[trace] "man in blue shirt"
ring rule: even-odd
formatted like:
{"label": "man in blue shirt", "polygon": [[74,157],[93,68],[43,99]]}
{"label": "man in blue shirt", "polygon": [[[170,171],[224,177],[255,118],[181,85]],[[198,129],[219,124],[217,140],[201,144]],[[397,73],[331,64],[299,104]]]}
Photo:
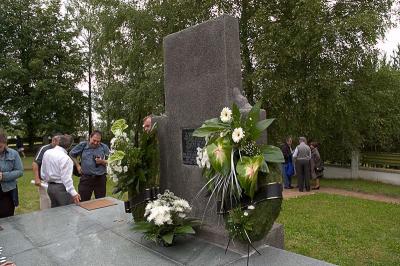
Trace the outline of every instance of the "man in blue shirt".
{"label": "man in blue shirt", "polygon": [[[90,136],[89,141],[84,141],[75,146],[70,152],[70,155],[75,164],[80,175],[81,175],[78,187],[78,192],[81,197],[81,201],[85,201],[90,200],[93,192],[95,193],[95,199],[105,197],[106,193],[106,172],[107,158],[110,152],[108,146],[102,143],[101,142],[101,131],[93,131]],[[80,157],[80,164],[77,158]]]}
{"label": "man in blue shirt", "polygon": [[17,179],[23,175],[23,165],[18,152],[14,150],[7,147],[7,138],[4,134],[0,133],[0,218],[2,218],[14,215],[15,207],[19,206],[18,205],[18,200]]}

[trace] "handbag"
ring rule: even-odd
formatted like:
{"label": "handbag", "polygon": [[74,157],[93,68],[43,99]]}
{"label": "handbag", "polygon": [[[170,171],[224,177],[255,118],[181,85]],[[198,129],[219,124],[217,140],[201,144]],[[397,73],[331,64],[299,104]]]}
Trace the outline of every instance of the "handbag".
{"label": "handbag", "polygon": [[285,174],[288,178],[289,177],[294,175],[294,167],[292,162],[290,160],[289,162],[285,164],[284,168]]}

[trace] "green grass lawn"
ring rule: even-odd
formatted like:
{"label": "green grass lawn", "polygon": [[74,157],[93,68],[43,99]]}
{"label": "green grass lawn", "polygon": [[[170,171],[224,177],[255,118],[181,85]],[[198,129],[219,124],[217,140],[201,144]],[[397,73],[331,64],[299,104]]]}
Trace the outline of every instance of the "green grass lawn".
{"label": "green grass lawn", "polygon": [[[33,178],[33,172],[30,170],[25,170],[23,177],[18,178],[18,182],[19,196],[20,204],[18,208],[16,208],[16,214],[26,213],[39,210],[39,194],[36,186],[30,183]],[[108,179],[107,182],[107,190],[106,194],[109,196],[115,197],[115,195],[112,195],[113,186],[114,186],[112,181]],[[79,178],[74,176],[74,184],[76,191],[78,188]]]}
{"label": "green grass lawn", "polygon": [[33,157],[27,157],[25,158],[21,157],[22,162],[24,167],[24,169],[32,169],[32,167]]}
{"label": "green grass lawn", "polygon": [[371,201],[336,195],[330,195],[321,193],[303,197],[288,199],[283,202],[282,211],[277,221],[283,224],[285,229],[285,249],[297,253],[340,265],[400,265],[400,209],[399,205]]}

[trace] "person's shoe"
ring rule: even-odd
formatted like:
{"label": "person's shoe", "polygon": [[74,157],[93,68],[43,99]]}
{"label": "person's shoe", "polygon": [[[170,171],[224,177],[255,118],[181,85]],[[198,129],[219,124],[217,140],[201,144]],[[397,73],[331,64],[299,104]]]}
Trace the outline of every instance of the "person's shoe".
{"label": "person's shoe", "polygon": [[288,189],[293,189],[294,187],[293,186],[289,186]]}
{"label": "person's shoe", "polygon": [[319,190],[320,188],[320,186],[316,187],[313,187],[312,190]]}

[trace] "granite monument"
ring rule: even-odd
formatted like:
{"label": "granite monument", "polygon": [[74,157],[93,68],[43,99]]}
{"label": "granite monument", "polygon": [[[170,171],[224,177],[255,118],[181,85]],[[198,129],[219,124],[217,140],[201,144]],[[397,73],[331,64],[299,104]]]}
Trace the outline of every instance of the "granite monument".
{"label": "granite monument", "polygon": [[[251,107],[241,92],[242,88],[240,46],[238,22],[236,18],[226,15],[169,35],[164,38],[164,75],[165,97],[165,114],[154,119],[158,124],[158,134],[160,146],[160,160],[161,188],[171,190],[179,196],[191,201],[194,216],[204,219],[204,226],[200,236],[220,245],[226,245],[228,238],[224,228],[223,216],[217,215],[216,206],[211,204],[206,210],[208,198],[205,194],[195,197],[205,183],[199,168],[196,163],[196,148],[204,146],[204,139],[194,137],[190,134],[202,124],[204,120],[219,116],[222,107],[231,107],[233,103],[237,104],[242,113],[247,113]],[[263,242],[279,248],[283,248],[283,229],[282,225],[275,224],[269,235]],[[265,118],[265,111],[260,112],[260,118]]]}

